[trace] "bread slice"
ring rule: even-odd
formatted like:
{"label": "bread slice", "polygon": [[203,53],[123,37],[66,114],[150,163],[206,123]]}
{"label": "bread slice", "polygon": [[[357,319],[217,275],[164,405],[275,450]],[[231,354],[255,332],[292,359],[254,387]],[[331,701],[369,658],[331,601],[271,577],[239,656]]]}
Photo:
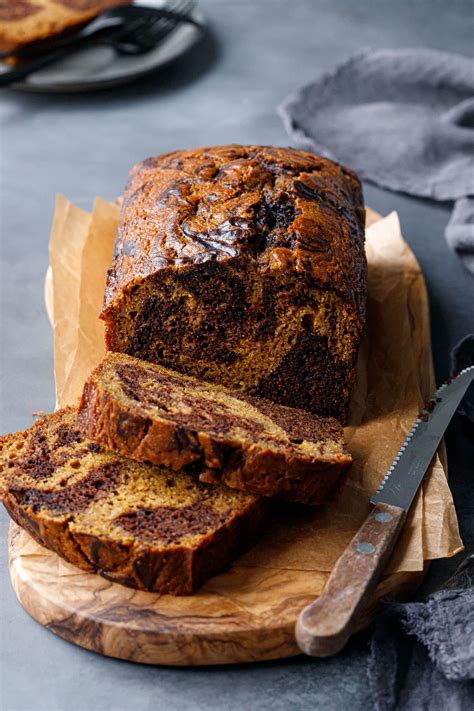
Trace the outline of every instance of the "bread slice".
{"label": "bread slice", "polygon": [[221,571],[257,537],[263,523],[264,509],[262,501],[223,486],[209,487],[183,472],[171,474],[168,469],[135,462],[108,451],[83,437],[76,425],[76,409],[68,408],[38,421],[31,429],[4,437],[0,441],[0,496],[12,518],[40,543],[80,568],[101,574],[106,578],[134,588],[178,595],[191,593],[209,577]]}
{"label": "bread slice", "polygon": [[78,424],[87,436],[134,459],[167,466],[176,470],[186,467],[198,474],[203,482],[222,481],[229,486],[255,494],[311,504],[322,504],[331,496],[341,476],[351,464],[351,457],[345,448],[342,426],[333,418],[318,418],[305,412],[197,380],[124,354],[109,352],[85,385],[78,415]]}
{"label": "bread slice", "polygon": [[0,3],[0,50],[4,51],[17,49],[74,29],[106,10],[117,5],[130,4],[131,0],[7,0]]}

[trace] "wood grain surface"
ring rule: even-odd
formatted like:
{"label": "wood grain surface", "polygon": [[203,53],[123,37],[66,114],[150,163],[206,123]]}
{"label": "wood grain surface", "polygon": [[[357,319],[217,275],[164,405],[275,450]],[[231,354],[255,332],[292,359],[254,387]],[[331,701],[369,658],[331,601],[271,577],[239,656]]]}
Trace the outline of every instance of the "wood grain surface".
{"label": "wood grain surface", "polygon": [[[95,652],[135,662],[168,665],[196,665],[234,663],[269,660],[301,654],[295,642],[294,628],[298,613],[322,591],[328,575],[309,571],[288,571],[234,566],[231,571],[213,578],[195,596],[175,597],[135,591],[107,581],[98,575],[84,573],[33,541],[26,532],[12,523],[10,535],[10,569],[13,586],[22,605],[37,621],[59,636]],[[399,573],[384,577],[359,623],[361,629],[372,620],[377,601],[383,597],[400,599],[410,595],[421,581],[422,573]]]}
{"label": "wood grain surface", "polygon": [[[321,594],[330,573],[305,568],[305,551],[300,551],[301,566],[284,569],[283,559],[305,545],[305,537],[295,544],[294,533],[309,524],[298,515],[296,522],[287,529],[277,522],[267,535],[271,542],[258,547],[263,553],[241,559],[227,572],[211,579],[197,594],[187,597],[176,597],[135,591],[110,582],[99,576],[80,571],[34,541],[21,529],[12,523],[9,542],[11,579],[19,601],[34,618],[58,636],[98,653],[141,663],[172,665],[196,665],[233,663],[268,660],[301,654],[294,637],[295,622],[301,610]],[[404,599],[412,594],[422,579],[424,571],[390,573],[382,578],[358,622],[357,628],[364,628],[373,618],[377,603],[381,598]],[[424,384],[430,389],[433,382],[428,323],[422,323],[426,336],[424,377],[431,382]],[[47,277],[46,294],[51,308],[51,279]],[[374,222],[381,217],[369,210],[367,224]]]}

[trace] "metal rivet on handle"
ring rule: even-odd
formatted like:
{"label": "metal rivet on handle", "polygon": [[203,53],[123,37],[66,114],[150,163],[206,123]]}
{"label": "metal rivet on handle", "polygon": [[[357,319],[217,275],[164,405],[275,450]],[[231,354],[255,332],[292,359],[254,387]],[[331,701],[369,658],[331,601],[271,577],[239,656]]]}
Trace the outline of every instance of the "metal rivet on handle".
{"label": "metal rivet on handle", "polygon": [[392,516],[390,513],[386,512],[379,512],[375,513],[373,518],[378,522],[385,523],[386,523],[392,520]]}
{"label": "metal rivet on handle", "polygon": [[370,543],[366,542],[362,542],[358,544],[357,543],[356,550],[357,552],[368,555],[369,554],[373,554],[376,550],[374,545]]}

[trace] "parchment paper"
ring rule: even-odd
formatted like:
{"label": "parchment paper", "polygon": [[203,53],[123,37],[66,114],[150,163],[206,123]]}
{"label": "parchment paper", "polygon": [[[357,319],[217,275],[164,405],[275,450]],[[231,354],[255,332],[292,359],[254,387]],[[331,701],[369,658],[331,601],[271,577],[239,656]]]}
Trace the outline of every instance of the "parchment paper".
{"label": "parchment paper", "polygon": [[[285,506],[260,543],[237,563],[255,567],[329,571],[369,511],[368,497],[375,491],[402,444],[422,405],[434,389],[426,286],[417,261],[402,236],[396,212],[383,219],[368,211],[367,248],[369,268],[368,321],[360,353],[350,421],[345,433],[355,462],[336,502],[315,511]],[[118,206],[97,198],[91,214],[77,208],[63,196],[58,196],[49,249],[51,268],[47,300],[54,330],[57,407],[77,403],[85,380],[104,355],[104,327],[98,316],[102,306],[106,275],[112,256],[119,215]],[[453,555],[462,549],[454,506],[442,463],[437,455],[411,510],[388,572],[421,571],[424,561]]]}

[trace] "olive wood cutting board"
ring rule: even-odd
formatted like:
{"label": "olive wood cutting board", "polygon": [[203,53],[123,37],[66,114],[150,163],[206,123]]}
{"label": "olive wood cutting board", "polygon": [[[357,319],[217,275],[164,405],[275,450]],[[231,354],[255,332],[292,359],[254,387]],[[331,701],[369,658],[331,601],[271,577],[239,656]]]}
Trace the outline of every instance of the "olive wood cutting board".
{"label": "olive wood cutting board", "polygon": [[[290,571],[234,566],[229,572],[211,579],[195,596],[177,597],[136,591],[108,581],[100,576],[80,571],[37,543],[23,530],[12,524],[10,535],[10,573],[15,592],[23,606],[37,621],[62,638],[98,653],[135,662],[166,665],[205,665],[269,660],[300,654],[293,634],[298,613],[323,590],[328,575],[309,571]],[[395,573],[385,577],[379,585],[375,596],[359,623],[359,628],[365,627],[373,618],[376,602],[383,597],[401,599],[409,596],[421,581],[422,573]]]}
{"label": "olive wood cutting board", "polygon": [[[256,567],[237,561],[230,571],[213,578],[194,596],[178,597],[136,591],[108,581],[98,575],[84,572],[65,562],[54,553],[38,545],[21,529],[12,523],[9,543],[11,580],[19,601],[36,620],[60,637],[93,651],[110,656],[141,663],[171,665],[196,665],[234,663],[276,659],[300,654],[295,641],[294,628],[298,613],[324,589],[329,572]],[[381,598],[402,599],[411,595],[422,580],[424,571],[389,573],[382,579],[358,626],[362,628],[372,621],[377,603]],[[427,343],[426,373],[430,373],[430,388],[434,386],[430,347]],[[371,222],[381,218],[376,213],[368,213]],[[275,545],[284,545],[281,540]]]}

